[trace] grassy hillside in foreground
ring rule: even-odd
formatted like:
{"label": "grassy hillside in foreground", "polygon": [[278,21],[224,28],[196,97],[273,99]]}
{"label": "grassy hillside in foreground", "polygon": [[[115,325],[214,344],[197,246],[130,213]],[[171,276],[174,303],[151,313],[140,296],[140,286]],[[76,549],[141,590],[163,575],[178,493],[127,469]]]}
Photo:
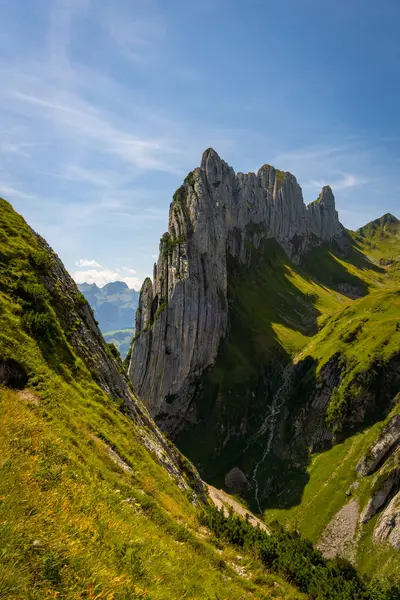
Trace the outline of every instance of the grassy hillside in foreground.
{"label": "grassy hillside in foreground", "polygon": [[[345,561],[327,561],[297,534],[286,533],[278,528],[270,535],[250,526],[248,521],[212,511],[199,512],[137,441],[128,418],[107,406],[108,418],[94,410],[95,428],[88,428],[85,417],[64,404],[53,414],[53,400],[45,401],[32,390],[13,391],[2,389],[0,393],[0,451],[1,455],[0,506],[1,561],[0,566],[0,598],[6,600],[43,599],[47,598],[124,600],[141,599],[153,600],[189,598],[195,600],[247,599],[262,600],[305,600],[311,597],[296,590],[294,584],[320,600],[397,600],[399,592],[384,583],[364,581]],[[113,452],[100,435],[93,435],[97,428],[108,426],[116,441]],[[82,400],[80,392],[74,399],[81,405]]]}
{"label": "grassy hillside in foreground", "polygon": [[[77,387],[62,386],[57,394],[53,389],[47,398],[31,390],[16,392],[2,390],[0,398],[0,536],[2,541],[0,568],[0,599],[46,598],[147,599],[194,598],[271,598],[269,590],[273,589],[275,598],[300,598],[300,594],[278,578],[264,573],[261,564],[249,555],[238,558],[237,552],[226,544],[219,553],[211,543],[208,531],[199,529],[196,509],[163,469],[138,442],[131,421],[105,399],[95,401],[91,393]],[[252,581],[236,573],[240,567],[246,573],[251,571]]]}
{"label": "grassy hillside in foreground", "polygon": [[[240,598],[302,598],[296,590],[277,576],[267,574],[259,561],[249,554],[238,559],[237,551],[226,544],[218,552],[208,531],[199,527],[199,504],[188,483],[192,466],[182,457],[183,470],[177,476],[152,424],[140,407],[124,403],[130,394],[123,376],[118,374],[119,365],[107,354],[106,347],[97,329],[87,305],[57,259],[6,201],[0,199],[0,378],[14,389],[0,388],[0,600],[84,599],[111,600],[193,598],[206,600]],[[59,301],[68,303],[68,312],[58,305]],[[97,347],[85,347],[96,340]]]}

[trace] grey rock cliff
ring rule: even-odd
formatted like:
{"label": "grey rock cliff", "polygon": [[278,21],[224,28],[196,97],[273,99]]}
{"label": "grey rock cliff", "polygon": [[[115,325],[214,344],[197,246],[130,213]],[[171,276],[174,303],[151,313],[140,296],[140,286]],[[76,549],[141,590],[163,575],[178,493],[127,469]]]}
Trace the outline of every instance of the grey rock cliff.
{"label": "grey rock cliff", "polygon": [[362,458],[357,466],[358,474],[363,477],[369,475],[375,471],[378,465],[398,447],[400,443],[400,415],[395,415],[389,422],[368,453],[364,456]]}
{"label": "grey rock cliff", "polygon": [[365,523],[375,515],[385,504],[393,491],[399,486],[400,478],[400,469],[396,468],[386,474],[386,479],[384,476],[382,483],[378,489],[369,500],[367,505],[361,516],[361,522]]}
{"label": "grey rock cliff", "polygon": [[258,248],[266,238],[275,238],[291,259],[297,262],[308,249],[342,236],[343,228],[339,222],[331,189],[325,186],[318,199],[307,207],[304,203],[301,188],[292,174],[277,170],[266,164],[256,173],[237,173],[219,157],[213,149],[208,149],[203,155],[200,167],[190,173],[176,193],[170,207],[168,231],[161,239],[159,259],[154,268],[153,282],[146,280],[142,290],[136,322],[136,335],[129,368],[129,376],[136,391],[162,428],[169,433],[177,432],[185,419],[199,378],[206,369],[215,362],[220,342],[228,330],[227,294],[228,260],[230,256],[243,264],[250,264],[252,247]]}
{"label": "grey rock cliff", "polygon": [[400,491],[393,498],[383,513],[374,530],[374,539],[379,542],[389,542],[396,550],[400,549]]}

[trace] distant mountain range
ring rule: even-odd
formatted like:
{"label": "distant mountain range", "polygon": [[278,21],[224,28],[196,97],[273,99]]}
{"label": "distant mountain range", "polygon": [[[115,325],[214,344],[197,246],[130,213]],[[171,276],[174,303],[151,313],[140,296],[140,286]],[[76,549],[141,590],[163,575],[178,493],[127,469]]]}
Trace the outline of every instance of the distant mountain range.
{"label": "distant mountain range", "polygon": [[133,334],[136,309],[138,305],[139,296],[139,292],[129,288],[125,282],[118,281],[107,284],[103,287],[99,287],[95,284],[84,283],[78,285],[79,289],[85,297],[93,309],[100,328],[107,342],[113,342],[118,348],[123,359],[127,354]]}

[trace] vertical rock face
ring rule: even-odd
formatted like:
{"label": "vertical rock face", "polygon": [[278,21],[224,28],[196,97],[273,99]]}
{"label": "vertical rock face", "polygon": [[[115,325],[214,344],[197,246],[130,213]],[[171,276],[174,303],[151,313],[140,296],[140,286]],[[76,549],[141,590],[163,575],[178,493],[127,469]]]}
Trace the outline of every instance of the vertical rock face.
{"label": "vertical rock face", "polygon": [[304,203],[301,189],[294,176],[265,164],[257,173],[237,173],[219,157],[213,149],[208,149],[203,155],[201,165],[186,177],[184,184],[176,191],[170,207],[168,232],[161,238],[159,259],[154,268],[153,282],[146,280],[142,288],[136,322],[136,333],[129,369],[129,376],[137,393],[166,432],[174,434],[183,424],[200,376],[215,361],[221,339],[226,335],[228,327],[227,297],[228,257],[232,256],[242,264],[251,264],[251,246],[257,248],[266,238],[275,238],[295,263],[307,249],[341,236],[343,229],[339,221],[331,188],[324,187],[318,199],[307,207]]}
{"label": "vertical rock face", "polygon": [[335,200],[331,188],[328,186],[324,186],[317,200],[307,206],[308,228],[314,235],[324,241],[329,240],[335,237],[337,233],[338,215],[337,211],[335,209]]}

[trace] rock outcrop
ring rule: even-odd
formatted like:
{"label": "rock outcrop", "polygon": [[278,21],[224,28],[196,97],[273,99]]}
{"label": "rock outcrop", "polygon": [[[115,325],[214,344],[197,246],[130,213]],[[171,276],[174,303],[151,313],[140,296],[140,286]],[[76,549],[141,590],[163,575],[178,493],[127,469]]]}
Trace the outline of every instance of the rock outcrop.
{"label": "rock outcrop", "polygon": [[369,450],[367,454],[362,457],[357,466],[357,471],[359,475],[363,477],[369,475],[374,472],[377,468],[400,444],[400,415],[395,415],[389,422],[374,444]]}
{"label": "rock outcrop", "polygon": [[374,492],[361,516],[361,522],[365,523],[370,519],[385,505],[393,491],[398,489],[400,481],[400,468],[396,468],[385,474],[376,482],[376,491]]}
{"label": "rock outcrop", "polygon": [[0,385],[10,387],[16,389],[23,389],[28,381],[28,376],[24,368],[18,362],[11,358],[6,359],[0,359]]}
{"label": "rock outcrop", "polygon": [[396,550],[400,549],[400,492],[395,495],[383,513],[374,530],[374,539],[379,542],[389,542]]}
{"label": "rock outcrop", "polygon": [[161,238],[159,259],[154,267],[153,282],[146,280],[142,289],[136,320],[136,332],[129,369],[129,376],[135,389],[163,430],[171,434],[177,432],[184,422],[200,376],[216,359],[220,342],[228,330],[228,301],[227,297],[228,263],[231,256],[242,264],[251,264],[251,248],[259,248],[265,239],[274,238],[294,262],[298,262],[306,251],[319,244],[342,238],[343,228],[339,221],[331,188],[324,187],[318,199],[307,207],[304,203],[301,188],[293,175],[264,164],[257,173],[237,173],[221,159],[213,149],[208,149],[203,155],[200,167],[190,173],[175,194],[170,207],[168,232]]}

